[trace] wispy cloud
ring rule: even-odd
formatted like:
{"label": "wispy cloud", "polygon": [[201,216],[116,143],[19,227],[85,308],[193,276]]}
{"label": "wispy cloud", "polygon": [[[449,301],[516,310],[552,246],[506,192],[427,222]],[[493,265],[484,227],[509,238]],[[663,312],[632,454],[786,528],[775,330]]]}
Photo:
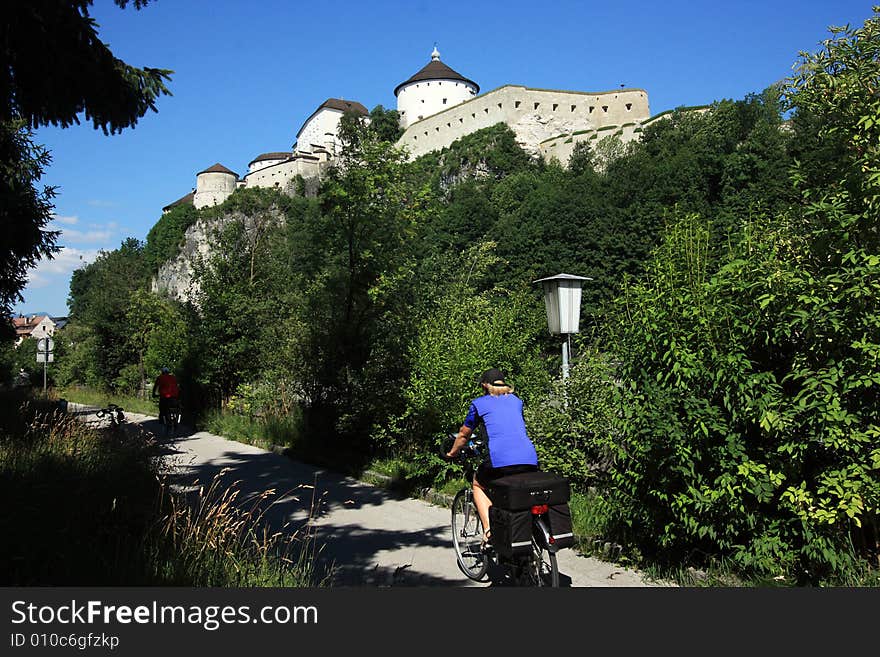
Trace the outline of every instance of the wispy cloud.
{"label": "wispy cloud", "polygon": [[64,229],[58,242],[67,243],[80,244],[109,243],[114,231],[108,228],[102,229],[95,229],[84,231],[73,229]]}
{"label": "wispy cloud", "polygon": [[68,216],[54,215],[51,229],[60,231],[60,235],[57,241],[59,245],[65,246],[73,244],[83,247],[109,245],[118,232],[119,226],[117,222],[113,221],[102,224],[90,223],[86,226],[82,226],[79,216]]}
{"label": "wispy cloud", "polygon": [[94,261],[98,254],[99,249],[87,249],[83,250],[70,247],[63,247],[59,253],[52,259],[42,259],[28,274],[28,287],[35,289],[46,287],[50,285],[67,285],[67,279],[73,271]]}

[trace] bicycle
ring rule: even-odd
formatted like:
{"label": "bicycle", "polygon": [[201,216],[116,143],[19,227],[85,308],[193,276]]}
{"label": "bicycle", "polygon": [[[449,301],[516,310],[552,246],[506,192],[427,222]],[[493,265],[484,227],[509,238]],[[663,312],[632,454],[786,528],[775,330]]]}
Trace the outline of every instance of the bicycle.
{"label": "bicycle", "polygon": [[[470,484],[466,484],[453,498],[451,524],[455,552],[459,569],[470,579],[479,582],[485,581],[490,566],[495,563],[506,569],[514,583],[521,586],[542,586],[559,587],[559,575],[557,557],[547,517],[548,505],[539,505],[532,508],[531,547],[527,554],[502,557],[491,544],[484,546],[482,525],[473,500],[473,492]],[[466,481],[472,481],[476,465],[484,459],[485,441],[472,438],[456,457],[464,465]]]}
{"label": "bicycle", "polygon": [[125,421],[124,410],[123,408],[111,403],[105,408],[97,410],[95,414],[98,419],[108,419],[109,423],[112,428],[119,428]]}
{"label": "bicycle", "polygon": [[166,437],[176,437],[177,429],[180,422],[180,407],[178,399],[169,399],[165,413],[161,415],[160,420],[164,427]]}

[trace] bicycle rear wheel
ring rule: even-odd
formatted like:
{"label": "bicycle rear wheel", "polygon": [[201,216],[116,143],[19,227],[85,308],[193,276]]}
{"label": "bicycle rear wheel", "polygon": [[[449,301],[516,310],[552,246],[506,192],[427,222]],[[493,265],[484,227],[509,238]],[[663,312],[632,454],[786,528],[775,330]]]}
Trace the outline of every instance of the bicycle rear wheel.
{"label": "bicycle rear wheel", "polygon": [[456,554],[458,566],[467,577],[475,581],[482,581],[485,577],[488,567],[488,557],[482,550],[482,525],[471,497],[471,492],[466,488],[459,491],[454,498],[452,506],[452,526],[453,542]]}
{"label": "bicycle rear wheel", "polygon": [[551,552],[543,548],[533,539],[531,553],[522,559],[518,565],[517,581],[520,586],[541,587],[559,587],[559,576],[556,552]]}

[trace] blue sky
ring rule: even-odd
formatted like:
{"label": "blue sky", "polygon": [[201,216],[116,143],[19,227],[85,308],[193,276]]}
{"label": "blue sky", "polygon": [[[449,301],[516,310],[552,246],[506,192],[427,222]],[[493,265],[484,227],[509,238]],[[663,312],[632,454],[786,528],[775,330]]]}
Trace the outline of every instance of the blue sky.
{"label": "blue sky", "polygon": [[393,89],[427,63],[435,42],[445,63],[487,91],[506,84],[579,91],[606,91],[622,86],[646,89],[652,115],[679,106],[700,105],[723,99],[740,99],[790,75],[801,51],[817,51],[832,25],[861,25],[872,13],[870,0],[732,0],[728,2],[685,0],[522,2],[439,1],[301,2],[278,0],[157,0],[139,11],[119,9],[111,0],[95,0],[92,10],[102,39],[120,58],[133,65],[172,69],[171,92],[134,129],[109,137],[85,124],[64,130],[49,128],[37,130],[37,141],[51,150],[53,161],[40,183],[57,187],[55,229],[61,230],[61,254],[33,269],[17,311],[66,315],[71,272],[131,236],[143,240],[161,215],[161,208],[193,190],[196,173],[218,162],[243,175],[253,157],[266,152],[290,150],[301,124],[329,97],[357,100],[370,109],[378,105],[396,109]]}

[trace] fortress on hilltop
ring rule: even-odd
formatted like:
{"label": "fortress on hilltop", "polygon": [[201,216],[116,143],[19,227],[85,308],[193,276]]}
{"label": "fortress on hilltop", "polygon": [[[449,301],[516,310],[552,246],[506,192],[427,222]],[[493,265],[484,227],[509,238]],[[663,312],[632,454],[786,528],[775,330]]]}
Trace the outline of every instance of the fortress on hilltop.
{"label": "fortress on hilltop", "polygon": [[[464,136],[499,123],[509,125],[523,149],[531,154],[549,160],[555,158],[565,166],[575,146],[583,141],[595,145],[602,137],[614,135],[625,142],[638,138],[643,126],[651,120],[647,92],[642,89],[620,89],[602,92],[589,92],[535,89],[517,85],[506,85],[480,95],[480,86],[443,63],[435,46],[428,64],[394,89],[403,134],[397,142],[414,158],[446,147]],[[368,110],[360,102],[331,98],[320,105],[305,121],[299,131],[292,151],[263,153],[254,158],[243,177],[218,162],[196,174],[196,187],[191,192],[163,208],[165,212],[180,204],[190,204],[202,208],[220,204],[239,187],[272,187],[289,192],[293,190],[296,179],[317,179],[333,160],[340,146],[338,130],[340,120],[346,111],[368,116]]]}

